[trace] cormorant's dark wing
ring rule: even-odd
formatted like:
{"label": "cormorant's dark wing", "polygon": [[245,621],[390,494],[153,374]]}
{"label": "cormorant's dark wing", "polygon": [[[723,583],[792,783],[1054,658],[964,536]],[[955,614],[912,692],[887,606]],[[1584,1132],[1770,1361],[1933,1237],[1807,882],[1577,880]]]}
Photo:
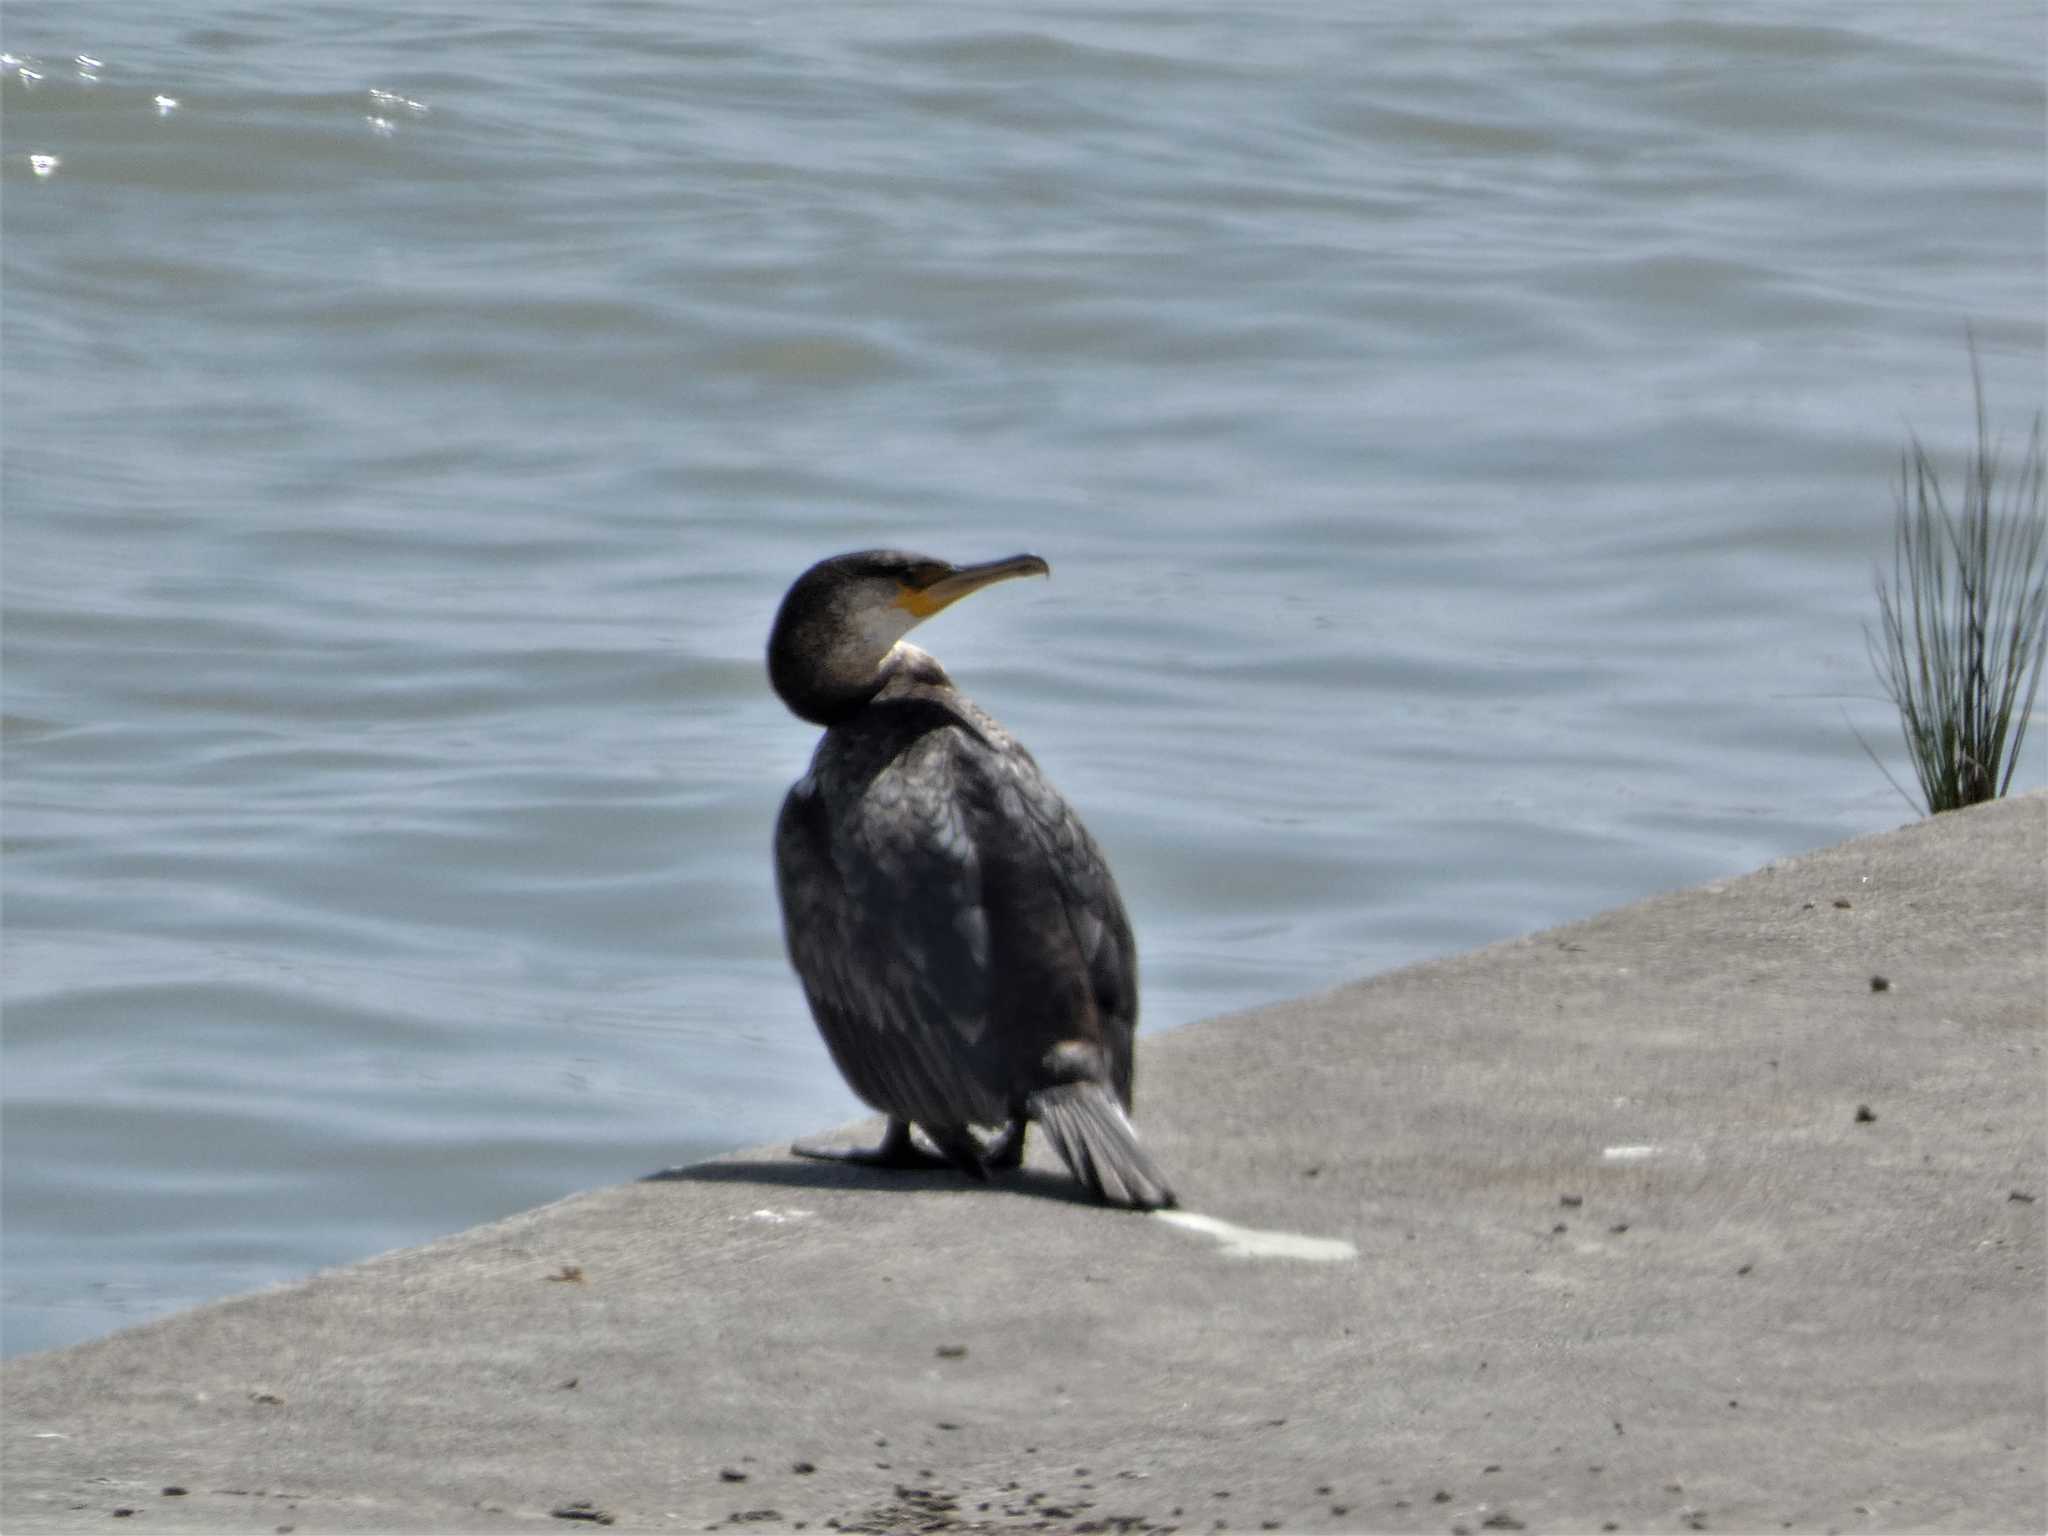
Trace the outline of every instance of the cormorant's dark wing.
{"label": "cormorant's dark wing", "polygon": [[1037,1123],[1079,1181],[1100,1199],[1137,1209],[1154,1209],[1176,1203],[1167,1179],[1139,1141],[1127,1115],[1133,1089],[1133,1037],[1138,1003],[1135,948],[1127,919],[1105,860],[1073,811],[1042,777],[1030,755],[983,718],[992,752],[974,760],[993,774],[994,819],[983,843],[985,898],[991,911],[998,986],[995,1002],[1003,1037],[1017,1044],[1023,1113]]}
{"label": "cormorant's dark wing", "polygon": [[[1137,958],[1132,930],[1106,860],[1074,810],[1044,778],[1030,754],[987,721],[1000,746],[983,760],[996,785],[997,808],[1024,890],[1001,906],[1014,917],[1020,905],[1033,914],[1025,929],[1038,953],[1032,958],[1051,972],[1042,978],[1039,1005],[1051,1011],[1037,1027],[1055,1039],[1080,1039],[1101,1046],[1117,1096],[1128,1106],[1132,1096],[1132,1043],[1138,1012]],[[1060,974],[1076,967],[1085,981],[1085,999],[1060,984]],[[1029,848],[1019,847],[1012,841],[1018,831],[1029,832]],[[1041,908],[1034,882],[1053,900]]]}

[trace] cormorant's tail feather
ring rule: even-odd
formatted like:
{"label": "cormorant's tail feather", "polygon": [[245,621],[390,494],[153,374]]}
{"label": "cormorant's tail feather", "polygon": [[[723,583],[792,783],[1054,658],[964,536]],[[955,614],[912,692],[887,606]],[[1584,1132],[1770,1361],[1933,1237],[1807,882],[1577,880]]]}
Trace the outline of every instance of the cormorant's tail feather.
{"label": "cormorant's tail feather", "polygon": [[1134,1128],[1111,1089],[1096,1081],[1065,1083],[1033,1094],[1026,1100],[1030,1117],[1039,1123],[1074,1176],[1095,1195],[1107,1203],[1143,1210],[1172,1206],[1177,1202],[1165,1179],[1138,1140]]}

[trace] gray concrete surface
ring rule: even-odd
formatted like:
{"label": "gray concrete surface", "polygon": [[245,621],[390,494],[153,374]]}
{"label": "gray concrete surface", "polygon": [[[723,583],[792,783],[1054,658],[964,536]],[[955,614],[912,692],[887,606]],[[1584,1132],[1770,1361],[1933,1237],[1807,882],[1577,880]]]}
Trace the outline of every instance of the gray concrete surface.
{"label": "gray concrete surface", "polygon": [[283,1289],[208,1306],[4,1369],[4,1529],[571,1531],[602,1515],[625,1530],[1211,1530],[2040,1531],[2044,1529],[2044,1213],[2048,1211],[2048,799],[2034,797],[1916,825],[1548,933],[1144,1041],[1138,1118],[1191,1209],[1243,1225],[1351,1241],[1352,1261],[1235,1257],[1202,1233],[1078,1203],[1044,1157],[997,1186],[799,1163],[770,1148],[591,1194]]}

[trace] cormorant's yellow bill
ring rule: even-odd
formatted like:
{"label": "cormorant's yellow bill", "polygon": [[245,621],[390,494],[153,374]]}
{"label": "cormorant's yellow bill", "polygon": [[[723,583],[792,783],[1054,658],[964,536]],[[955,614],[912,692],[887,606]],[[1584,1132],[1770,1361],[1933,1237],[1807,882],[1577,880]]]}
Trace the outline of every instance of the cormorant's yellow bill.
{"label": "cormorant's yellow bill", "polygon": [[966,566],[942,567],[933,578],[920,584],[905,582],[896,600],[896,604],[920,620],[928,618],[966,596],[998,581],[1028,575],[1050,576],[1050,566],[1040,557],[1030,554],[1018,555]]}

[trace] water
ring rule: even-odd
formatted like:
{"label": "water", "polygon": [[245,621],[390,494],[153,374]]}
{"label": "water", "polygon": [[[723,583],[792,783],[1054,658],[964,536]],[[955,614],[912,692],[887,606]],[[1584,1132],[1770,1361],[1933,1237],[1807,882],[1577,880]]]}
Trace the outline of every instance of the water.
{"label": "water", "polygon": [[1908,819],[1851,729],[1907,776],[1862,650],[1896,454],[1910,426],[1953,462],[1970,427],[1965,326],[1977,334],[1994,418],[2017,436],[2040,401],[2044,350],[2044,17],[2040,5],[1467,6],[866,4],[13,4],[0,16],[4,107],[4,1348],[39,1349],[689,1159],[853,1117],[781,956],[767,830],[813,739],[765,690],[759,652],[780,591],[815,556],[883,541],[965,559],[1033,549],[1055,570],[954,609],[919,635],[1035,750],[1110,851],[1139,931],[1154,1029],[1512,935]]}

